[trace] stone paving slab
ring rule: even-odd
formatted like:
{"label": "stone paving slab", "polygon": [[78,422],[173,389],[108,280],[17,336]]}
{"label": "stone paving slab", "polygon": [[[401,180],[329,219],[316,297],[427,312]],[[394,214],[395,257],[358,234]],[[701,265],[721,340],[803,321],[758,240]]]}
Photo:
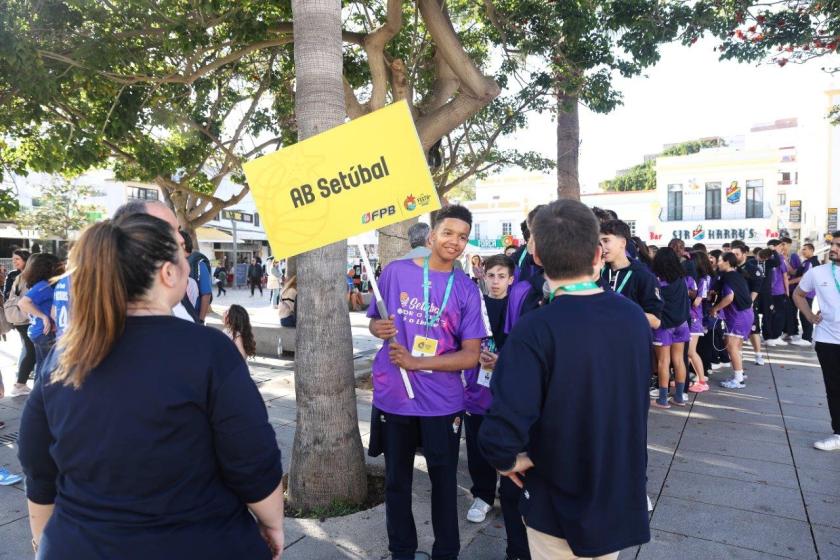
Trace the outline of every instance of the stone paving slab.
{"label": "stone paving slab", "polygon": [[701,503],[696,501],[664,496],[658,500],[651,524],[652,528],[682,535],[687,530],[708,540],[790,558],[803,559],[812,559],[817,557],[809,526],[807,522],[721,506]]}
{"label": "stone paving slab", "polygon": [[807,522],[805,509],[799,489],[778,487],[760,483],[748,482],[708,475],[699,478],[696,474],[673,470],[668,474],[662,491],[662,495],[760,513],[766,513]]}
{"label": "stone paving slab", "polygon": [[[784,556],[779,556],[762,551],[758,551],[719,543],[709,540],[656,530],[651,530],[651,542],[643,546],[636,560],[673,560],[677,558],[712,560],[768,560],[789,558]],[[697,535],[701,536],[705,533],[698,530]]]}
{"label": "stone paving slab", "polygon": [[792,464],[792,458],[787,444],[770,443],[762,441],[723,437],[712,437],[691,433],[686,433],[680,442],[680,450],[686,450],[697,451],[702,453],[734,457],[738,457],[785,464]]}
{"label": "stone paving slab", "polygon": [[739,423],[708,419],[698,419],[692,418],[685,427],[684,434],[702,437],[714,437],[737,440],[751,440],[783,445],[787,445],[787,434],[783,427],[752,424],[746,427]]}
{"label": "stone paving slab", "polygon": [[748,482],[773,485],[781,487],[798,488],[796,477],[796,469],[791,465],[776,463],[772,463],[740,457],[730,457],[699,452],[680,450],[675,457],[672,469],[702,475],[706,474]]}
{"label": "stone paving slab", "polygon": [[814,524],[813,528],[814,536],[819,554],[821,559],[825,560],[830,559],[836,559],[840,558],[840,530],[833,528]]}

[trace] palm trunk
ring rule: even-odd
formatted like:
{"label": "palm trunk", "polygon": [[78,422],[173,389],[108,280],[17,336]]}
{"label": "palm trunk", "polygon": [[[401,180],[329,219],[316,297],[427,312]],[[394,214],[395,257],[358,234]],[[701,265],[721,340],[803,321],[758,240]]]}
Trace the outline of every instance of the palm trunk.
{"label": "palm trunk", "polygon": [[[295,434],[289,480],[289,502],[296,508],[309,511],[339,502],[361,504],[367,496],[365,460],[358,424],[354,383],[353,356],[349,319],[344,298],[347,243],[340,242],[297,256],[298,288],[298,311],[295,374],[297,410],[297,430]],[[341,0],[293,0],[296,79],[296,112],[300,141],[344,123],[345,111],[342,71]]]}
{"label": "palm trunk", "polygon": [[567,95],[561,91],[557,96],[557,193],[559,199],[567,198],[576,200],[580,200],[580,186],[578,178],[578,167],[580,134],[577,96]]}

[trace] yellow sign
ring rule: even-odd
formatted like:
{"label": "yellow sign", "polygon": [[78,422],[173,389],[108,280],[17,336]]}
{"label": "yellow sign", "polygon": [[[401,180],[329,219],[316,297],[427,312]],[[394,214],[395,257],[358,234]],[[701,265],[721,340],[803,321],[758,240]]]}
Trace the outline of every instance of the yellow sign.
{"label": "yellow sign", "polygon": [[405,102],[400,102],[243,165],[246,177],[268,235],[274,256],[280,258],[296,255],[368,231],[409,219],[440,208],[440,204],[410,112]]}

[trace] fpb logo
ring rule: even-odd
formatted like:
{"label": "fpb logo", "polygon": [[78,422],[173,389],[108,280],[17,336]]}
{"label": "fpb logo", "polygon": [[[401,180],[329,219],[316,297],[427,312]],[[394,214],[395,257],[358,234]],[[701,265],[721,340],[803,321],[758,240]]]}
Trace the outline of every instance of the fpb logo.
{"label": "fpb logo", "polygon": [[410,195],[405,199],[404,204],[405,209],[409,211],[413,211],[417,206],[416,200],[413,194],[411,195]]}
{"label": "fpb logo", "polygon": [[394,215],[396,212],[396,208],[393,204],[391,206],[384,208],[379,209],[368,212],[362,215],[361,223],[366,224],[374,221],[378,219],[382,219],[388,216]]}

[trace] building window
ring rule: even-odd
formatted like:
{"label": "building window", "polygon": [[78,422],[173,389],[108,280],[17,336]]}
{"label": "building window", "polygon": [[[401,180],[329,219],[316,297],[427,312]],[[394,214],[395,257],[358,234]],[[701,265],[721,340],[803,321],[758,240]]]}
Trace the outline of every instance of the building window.
{"label": "building window", "polygon": [[261,226],[260,225],[260,216],[258,212],[255,212],[254,217],[254,225],[257,227]]}
{"label": "building window", "polygon": [[481,239],[481,223],[476,223],[474,227],[474,239],[479,240]]}
{"label": "building window", "polygon": [[780,171],[778,184],[783,185],[790,185],[791,183],[791,173],[789,172],[781,172]]}
{"label": "building window", "polygon": [[502,236],[511,235],[512,231],[512,224],[509,222],[503,222],[502,225]]}
{"label": "building window", "polygon": [[667,209],[669,221],[679,221],[683,219],[683,191],[682,184],[670,184],[668,187],[668,202]]}
{"label": "building window", "polygon": [[39,207],[43,205],[41,198],[37,197],[32,197],[31,202],[31,206],[34,207]]}
{"label": "building window", "polygon": [[144,200],[159,200],[159,193],[157,189],[153,189],[140,187],[127,187],[127,195],[129,199]]}
{"label": "building window", "polygon": [[763,218],[763,180],[746,180],[746,218]]}
{"label": "building window", "polygon": [[786,205],[787,201],[786,193],[778,193],[778,202],[779,206],[782,206]]}
{"label": "building window", "polygon": [[705,183],[705,219],[721,219],[721,183],[718,182]]}
{"label": "building window", "polygon": [[636,221],[632,221],[628,220],[624,222],[628,225],[631,235],[632,236],[636,236]]}

